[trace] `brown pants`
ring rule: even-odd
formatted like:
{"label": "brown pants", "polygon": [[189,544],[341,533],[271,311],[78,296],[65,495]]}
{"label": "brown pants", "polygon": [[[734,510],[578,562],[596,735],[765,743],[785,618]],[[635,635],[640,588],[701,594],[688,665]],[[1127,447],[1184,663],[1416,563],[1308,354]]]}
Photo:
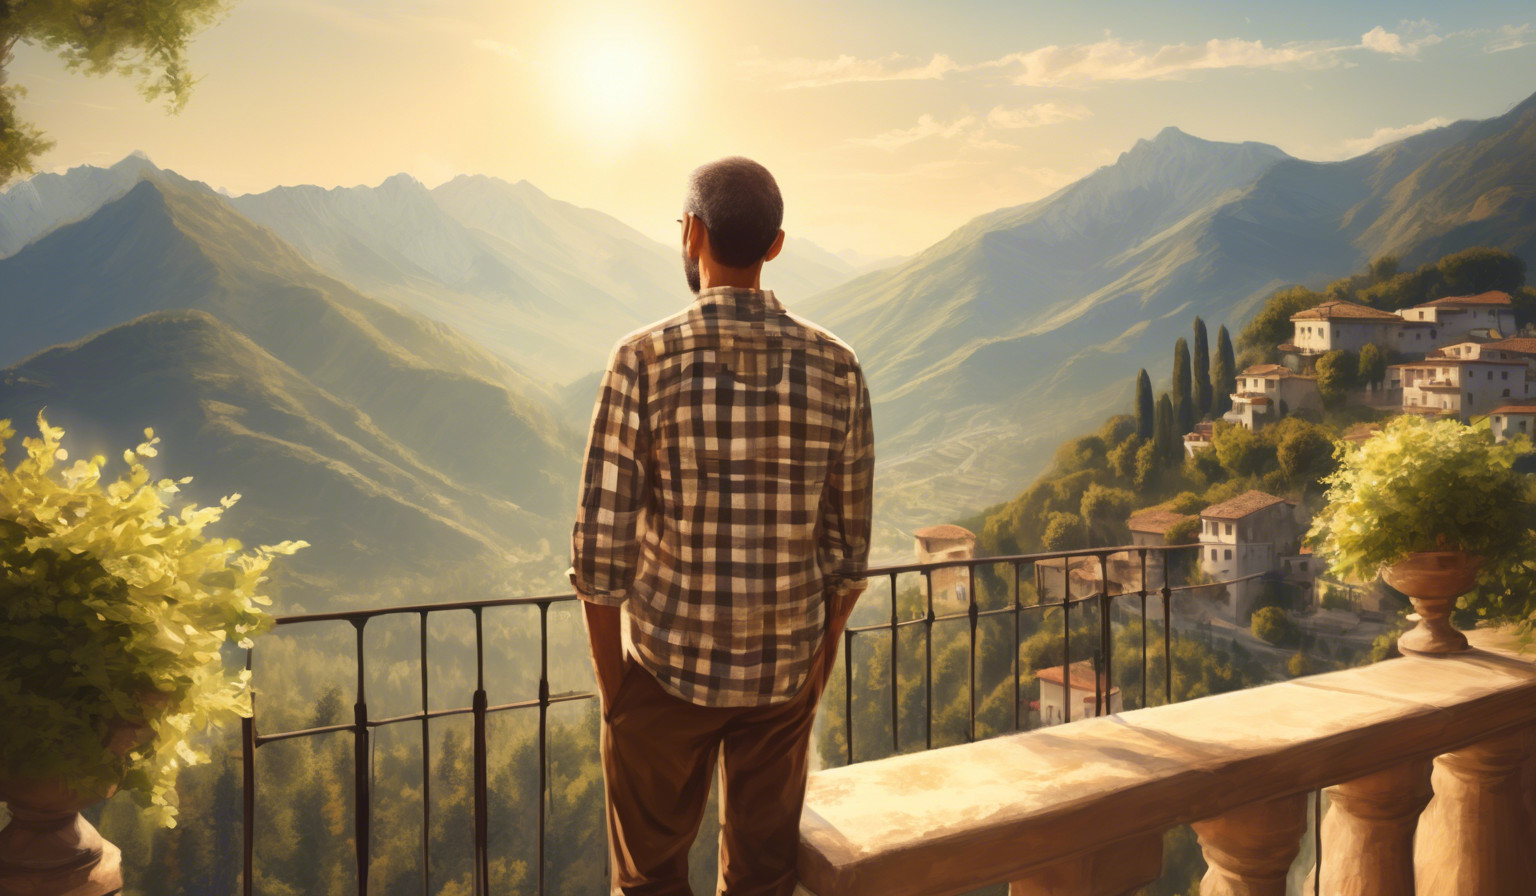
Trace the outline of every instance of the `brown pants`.
{"label": "brown pants", "polygon": [[817,705],[836,648],[834,644],[817,654],[805,685],[787,702],[761,707],[723,708],[700,706],[668,694],[635,660],[626,660],[625,672],[602,726],[601,753],[607,791],[607,819],[614,892],[632,896],[693,896],[688,881],[688,855],[701,823],[717,756],[720,760],[720,896],[791,896],[795,887],[800,818],[807,784],[809,739]]}

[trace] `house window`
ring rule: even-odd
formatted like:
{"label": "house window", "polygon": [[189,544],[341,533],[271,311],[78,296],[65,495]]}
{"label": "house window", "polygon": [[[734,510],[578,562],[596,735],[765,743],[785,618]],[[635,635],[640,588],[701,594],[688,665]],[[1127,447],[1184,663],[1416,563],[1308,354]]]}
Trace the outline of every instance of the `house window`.
{"label": "house window", "polygon": [[1508,371],[1501,371],[1500,380],[1508,380]]}
{"label": "house window", "polygon": [[1232,560],[1232,549],[1226,549],[1224,553],[1225,553],[1225,560]]}
{"label": "house window", "polygon": [[1225,534],[1229,536],[1233,534],[1234,529],[1233,524],[1229,522],[1225,524]]}
{"label": "house window", "polygon": [[1518,427],[1520,432],[1526,432],[1527,422],[1526,420],[1521,420]]}
{"label": "house window", "polygon": [[1431,328],[1429,335],[1433,338],[1437,338],[1437,331],[1435,328]]}
{"label": "house window", "polygon": [[1502,392],[1502,397],[1510,397],[1511,389],[1503,389]]}
{"label": "house window", "polygon": [[1308,561],[1301,561],[1299,565],[1300,570],[1303,574],[1308,572]]}
{"label": "house window", "polygon": [[1216,561],[1218,558],[1218,549],[1212,547],[1211,552],[1211,560]]}
{"label": "house window", "polygon": [[1466,393],[1465,398],[1465,402],[1466,406],[1471,407],[1474,403],[1474,397],[1472,393]]}

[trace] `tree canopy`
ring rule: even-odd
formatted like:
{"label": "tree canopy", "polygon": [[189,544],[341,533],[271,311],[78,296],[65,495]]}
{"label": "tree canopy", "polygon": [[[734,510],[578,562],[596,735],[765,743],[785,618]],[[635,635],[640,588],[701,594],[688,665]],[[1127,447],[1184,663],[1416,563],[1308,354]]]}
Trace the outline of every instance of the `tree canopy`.
{"label": "tree canopy", "polygon": [[0,5],[0,184],[32,170],[33,160],[53,144],[34,126],[17,118],[15,105],[24,88],[7,82],[5,70],[17,42],[31,43],[57,53],[70,69],[96,75],[114,73],[138,79],[145,100],[163,99],[168,111],[177,112],[185,105],[195,80],[186,66],[185,54],[188,40],[199,29],[211,23],[225,7],[224,0],[93,0],[87,3],[68,0],[14,0]]}

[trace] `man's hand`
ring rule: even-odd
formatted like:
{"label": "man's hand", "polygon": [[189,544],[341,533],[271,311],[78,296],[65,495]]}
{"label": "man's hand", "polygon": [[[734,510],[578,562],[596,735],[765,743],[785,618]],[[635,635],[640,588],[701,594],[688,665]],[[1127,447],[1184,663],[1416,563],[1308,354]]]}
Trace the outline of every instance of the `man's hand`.
{"label": "man's hand", "polygon": [[620,632],[621,616],[620,609],[615,606],[605,606],[583,601],[596,678],[605,717],[608,712],[623,676],[624,664],[622,641]]}
{"label": "man's hand", "polygon": [[860,580],[839,591],[829,592],[827,599],[827,626],[822,646],[823,662],[829,675],[847,622],[858,599],[867,586],[867,580]]}

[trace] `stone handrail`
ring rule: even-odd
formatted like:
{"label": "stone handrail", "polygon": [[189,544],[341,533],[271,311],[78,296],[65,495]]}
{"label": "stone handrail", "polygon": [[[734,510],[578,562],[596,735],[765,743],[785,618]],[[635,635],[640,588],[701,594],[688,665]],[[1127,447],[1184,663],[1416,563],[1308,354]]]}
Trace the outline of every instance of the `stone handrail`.
{"label": "stone handrail", "polygon": [[[1473,633],[1478,649],[1443,657],[1410,657],[1169,705],[819,772],[811,777],[802,824],[800,871],[803,886],[818,896],[943,896],[1010,881],[1014,896],[1051,893],[1103,896],[1133,892],[1160,874],[1163,832],[1177,825],[1194,824],[1210,867],[1201,894],[1284,894],[1284,878],[1306,829],[1306,794],[1329,786],[1332,805],[1323,826],[1323,889],[1325,893],[1413,894],[1416,826],[1419,893],[1495,895],[1535,892],[1531,832],[1519,774],[1532,758],[1530,734],[1536,721],[1536,666],[1494,634]],[[1435,798],[1418,822],[1429,796],[1432,759]]]}

